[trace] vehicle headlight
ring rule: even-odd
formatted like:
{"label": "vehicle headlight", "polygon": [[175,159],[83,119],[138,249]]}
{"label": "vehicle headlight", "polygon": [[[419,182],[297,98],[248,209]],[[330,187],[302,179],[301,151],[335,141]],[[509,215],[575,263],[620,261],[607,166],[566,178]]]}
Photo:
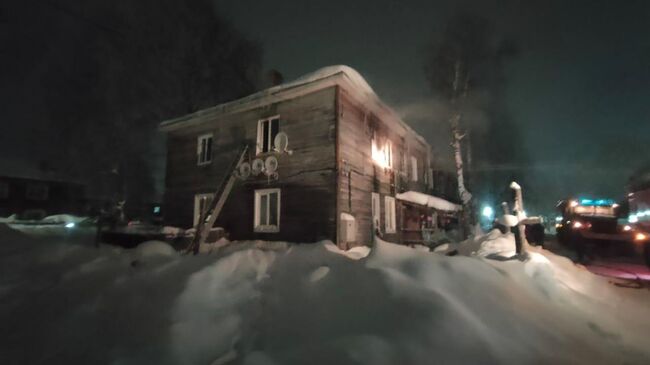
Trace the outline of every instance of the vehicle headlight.
{"label": "vehicle headlight", "polygon": [[645,234],[640,232],[638,233],[636,233],[634,239],[636,241],[644,241],[649,237]]}
{"label": "vehicle headlight", "polygon": [[575,229],[580,229],[586,226],[581,222],[577,221],[575,221],[572,226]]}
{"label": "vehicle headlight", "polygon": [[631,230],[632,229],[630,225],[624,225],[623,227],[623,231],[627,231],[626,232]]}

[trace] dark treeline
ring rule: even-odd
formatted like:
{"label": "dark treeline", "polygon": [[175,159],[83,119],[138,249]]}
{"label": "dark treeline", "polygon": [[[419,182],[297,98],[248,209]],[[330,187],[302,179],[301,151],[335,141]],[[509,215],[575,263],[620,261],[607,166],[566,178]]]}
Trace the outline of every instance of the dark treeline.
{"label": "dark treeline", "polygon": [[[148,202],[155,198],[154,177],[164,165],[162,138],[155,132],[159,122],[248,94],[257,89],[262,60],[261,46],[243,35],[221,18],[210,0],[185,1],[179,0],[107,0],[35,1],[22,2],[2,8],[2,27],[10,34],[2,50],[2,71],[8,82],[2,86],[2,95],[9,95],[19,102],[5,110],[5,120],[21,114],[32,127],[38,124],[39,136],[20,130],[31,126],[13,125],[14,139],[3,141],[3,155],[24,154],[17,157],[43,161],[69,176],[89,182],[89,193],[127,200],[127,205]],[[32,154],[20,152],[27,145],[37,145]],[[30,108],[37,108],[40,112],[25,112]]]}

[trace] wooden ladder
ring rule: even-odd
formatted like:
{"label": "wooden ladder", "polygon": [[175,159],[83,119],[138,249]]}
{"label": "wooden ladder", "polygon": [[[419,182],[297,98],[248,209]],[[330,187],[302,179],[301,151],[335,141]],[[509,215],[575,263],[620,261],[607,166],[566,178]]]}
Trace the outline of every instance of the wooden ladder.
{"label": "wooden ladder", "polygon": [[226,171],[230,171],[224,177],[221,183],[215,193],[207,208],[200,212],[200,217],[196,229],[195,236],[185,252],[198,253],[200,246],[204,243],[219,215],[230,193],[237,178],[236,173],[238,167],[244,160],[248,151],[248,145],[244,144],[240,150],[239,154]]}

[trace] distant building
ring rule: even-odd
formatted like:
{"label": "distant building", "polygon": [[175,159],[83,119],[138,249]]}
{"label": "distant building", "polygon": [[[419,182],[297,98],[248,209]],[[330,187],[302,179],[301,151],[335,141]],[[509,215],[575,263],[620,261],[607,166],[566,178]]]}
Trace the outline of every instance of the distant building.
{"label": "distant building", "polygon": [[[222,182],[231,172],[229,166],[238,159],[242,145],[248,145],[248,152],[239,168],[242,176],[230,193],[216,224],[228,231],[232,239],[257,239],[308,242],[329,238],[343,248],[373,242],[373,231],[392,242],[422,243],[424,229],[435,229],[438,225],[437,212],[458,211],[459,206],[425,194],[433,188],[433,173],[430,168],[431,148],[423,138],[414,131],[380,100],[362,77],[354,70],[345,66],[330,66],[291,82],[272,87],[247,97],[162,123],[160,127],[168,136],[166,188],[164,202],[166,224],[184,227],[196,226],[200,214]],[[284,144],[288,136],[288,153],[276,143]]]}
{"label": "distant building", "polygon": [[36,167],[22,161],[16,161],[0,160],[0,216],[8,216],[14,214],[23,219],[39,219],[49,215],[64,213],[80,213],[84,207],[84,184],[69,179],[44,165]]}

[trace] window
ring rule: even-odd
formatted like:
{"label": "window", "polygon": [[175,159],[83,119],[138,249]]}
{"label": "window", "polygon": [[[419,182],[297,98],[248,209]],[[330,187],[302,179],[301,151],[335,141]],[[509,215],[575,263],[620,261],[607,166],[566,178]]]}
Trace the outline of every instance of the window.
{"label": "window", "polygon": [[393,164],[392,144],[388,139],[382,146],[376,135],[373,131],[373,136],[371,142],[371,157],[374,162],[378,165],[383,168],[388,168],[393,169]]}
{"label": "window", "polygon": [[209,164],[212,159],[212,146],[213,134],[205,134],[198,137],[197,142],[197,164],[202,165]]}
{"label": "window", "polygon": [[392,169],[393,168],[393,164],[392,143],[389,141],[387,141],[385,145],[386,163],[387,167]]}
{"label": "window", "polygon": [[9,196],[9,184],[6,182],[0,182],[0,199],[7,199]]}
{"label": "window", "polygon": [[371,207],[372,219],[373,219],[372,223],[373,227],[376,231],[380,226],[380,197],[378,193],[373,192],[371,198]]}
{"label": "window", "polygon": [[411,157],[411,177],[412,181],[418,181],[418,166],[416,157],[412,156]]}
{"label": "window", "polygon": [[255,204],[254,227],[255,232],[279,232],[280,224],[280,208],[281,202],[280,197],[281,193],[280,189],[263,189],[255,191]]}
{"label": "window", "polygon": [[26,188],[26,193],[25,197],[29,200],[36,200],[40,201],[47,200],[49,193],[49,189],[48,185],[41,183],[29,183]]}
{"label": "window", "polygon": [[215,194],[197,194],[194,198],[194,213],[193,226],[196,227],[199,222],[201,214],[207,210]]}
{"label": "window", "polygon": [[385,196],[385,229],[386,233],[395,233],[396,229],[395,205],[395,197]]}
{"label": "window", "polygon": [[260,120],[258,123],[257,138],[257,153],[263,153],[273,151],[274,147],[274,140],[276,136],[279,132],[279,115],[274,117]]}

